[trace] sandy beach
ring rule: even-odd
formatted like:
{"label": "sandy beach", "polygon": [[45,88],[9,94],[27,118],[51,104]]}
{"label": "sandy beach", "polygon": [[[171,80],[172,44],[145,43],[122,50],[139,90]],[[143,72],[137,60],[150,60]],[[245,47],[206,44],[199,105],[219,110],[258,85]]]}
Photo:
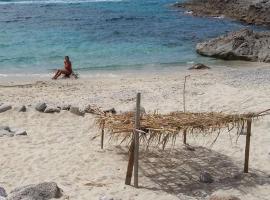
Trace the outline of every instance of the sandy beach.
{"label": "sandy beach", "polygon": [[[270,200],[270,136],[269,132],[270,124],[270,115],[254,122],[252,128],[250,159],[250,174],[243,174],[245,136],[238,137],[234,134],[222,133],[215,144],[211,145],[216,135],[194,137],[188,135],[188,143],[196,149],[190,152],[184,148],[180,137],[174,149],[168,148],[163,151],[154,147],[147,151],[142,146],[141,153],[139,175],[140,190],[124,184],[127,162],[127,148],[125,144],[119,146],[119,141],[111,141],[107,135],[104,149],[100,150],[100,138],[92,139],[100,133],[95,124],[95,115],[87,114],[82,118],[67,111],[51,114],[35,112],[35,105],[40,102],[45,102],[50,105],[72,104],[83,108],[88,105],[97,105],[104,109],[115,108],[118,113],[130,110],[135,106],[135,99],[137,91],[142,93],[142,104],[147,113],[157,111],[164,113],[183,109],[183,84],[185,75],[191,75],[186,84],[186,102],[187,110],[192,112],[215,111],[222,111],[228,113],[242,113],[263,111],[270,108],[270,70],[268,66],[259,65],[255,67],[233,68],[214,68],[210,70],[194,71],[182,70],[155,72],[131,72],[108,75],[102,74],[98,76],[84,76],[77,80],[69,79],[53,81],[48,78],[37,79],[37,77],[30,79],[10,80],[6,78],[0,79],[0,103],[6,103],[12,105],[13,109],[0,114],[0,125],[26,129],[28,135],[20,137],[0,137],[0,185],[9,191],[19,186],[47,181],[55,181],[64,193],[63,199],[86,200],[101,199],[105,196],[113,199],[132,200],[176,200],[207,199],[213,193],[233,194],[243,200]],[[200,183],[197,178],[202,170],[207,170],[213,175],[215,182],[210,184]],[[22,105],[27,105],[27,111],[23,114],[16,110]]]}

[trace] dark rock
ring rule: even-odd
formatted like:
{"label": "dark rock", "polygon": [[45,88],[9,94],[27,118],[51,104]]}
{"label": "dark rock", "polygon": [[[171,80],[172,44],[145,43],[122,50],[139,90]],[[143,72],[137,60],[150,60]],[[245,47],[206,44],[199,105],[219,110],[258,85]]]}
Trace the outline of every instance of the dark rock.
{"label": "dark rock", "polygon": [[7,194],[4,188],[0,186],[0,196],[3,197],[7,197]]}
{"label": "dark rock", "polygon": [[112,109],[107,109],[102,112],[106,113],[116,114],[116,112],[115,108],[110,108]]}
{"label": "dark rock", "polygon": [[206,172],[201,172],[200,177],[199,178],[200,182],[205,183],[210,183],[214,182],[214,180],[210,173]]}
{"label": "dark rock", "polygon": [[12,106],[3,104],[3,105],[0,106],[0,113],[4,112],[8,110],[12,109]]}
{"label": "dark rock", "polygon": [[44,112],[47,106],[46,103],[38,103],[35,107],[36,110],[40,112]]}
{"label": "dark rock", "polygon": [[52,182],[44,182],[44,183],[29,185],[22,187],[17,188],[11,192],[8,198],[8,200],[33,200],[47,200],[55,198],[60,198],[62,195],[62,190],[58,187],[56,183]]}
{"label": "dark rock", "polygon": [[21,112],[26,112],[26,110],[27,110],[25,105],[24,105],[20,107],[18,111]]}
{"label": "dark rock", "polygon": [[208,56],[222,59],[227,60],[240,60],[253,61],[266,62],[270,62],[270,32],[255,32],[251,30],[244,29],[236,32],[230,33],[228,35],[219,37],[206,42],[201,43],[197,44],[196,49],[198,53],[204,56]]}
{"label": "dark rock", "polygon": [[85,114],[86,113],[78,108],[80,107],[71,106],[70,108],[70,112],[79,116],[84,116]]}
{"label": "dark rock", "polygon": [[189,68],[189,70],[200,70],[205,69],[209,69],[211,68],[203,64],[199,63],[197,64],[196,64]]}
{"label": "dark rock", "polygon": [[187,1],[184,1],[176,4],[173,6],[183,8],[189,11],[194,15],[199,16],[210,16],[212,17],[223,16],[235,19],[244,22],[251,24],[264,25],[270,26],[270,0],[259,1],[249,0],[191,0]]}
{"label": "dark rock", "polygon": [[3,130],[10,131],[10,127],[6,126],[0,126],[0,130]]}
{"label": "dark rock", "polygon": [[211,195],[209,198],[209,200],[242,200],[237,197],[232,195],[227,195],[213,194],[215,195]]}
{"label": "dark rock", "polygon": [[55,112],[59,113],[60,111],[60,109],[56,107],[47,106],[45,110],[44,109],[44,113],[55,113]]}

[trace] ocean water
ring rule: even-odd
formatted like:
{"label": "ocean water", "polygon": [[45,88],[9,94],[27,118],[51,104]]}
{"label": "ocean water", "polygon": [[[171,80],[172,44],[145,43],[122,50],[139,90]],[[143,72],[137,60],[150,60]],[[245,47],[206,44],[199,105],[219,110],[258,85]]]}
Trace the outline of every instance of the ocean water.
{"label": "ocean water", "polygon": [[25,73],[31,73],[36,74],[49,72],[53,69],[63,66],[63,56],[68,55],[71,59],[75,70],[82,73],[94,70],[128,70],[152,68],[157,70],[169,67],[182,67],[193,62],[216,63],[215,59],[201,57],[194,52],[196,43],[225,33],[245,27],[245,25],[225,19],[215,18],[203,18],[193,17],[183,10],[178,10],[171,7],[175,0],[0,0],[0,74]]}

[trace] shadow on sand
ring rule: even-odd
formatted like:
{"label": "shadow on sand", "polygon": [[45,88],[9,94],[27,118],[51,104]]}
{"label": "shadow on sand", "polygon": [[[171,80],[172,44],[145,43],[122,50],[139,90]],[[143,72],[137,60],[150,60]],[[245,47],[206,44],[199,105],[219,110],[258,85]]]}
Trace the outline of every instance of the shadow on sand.
{"label": "shadow on sand", "polygon": [[[256,186],[257,185],[270,184],[270,179],[268,175],[263,172],[251,169],[249,174],[243,174],[243,168],[233,162],[231,158],[225,155],[203,147],[196,147],[194,152],[181,147],[180,149],[175,149],[160,151],[157,149],[152,149],[148,151],[140,151],[140,178],[143,180],[144,176],[151,180],[153,186],[141,181],[139,187],[152,190],[160,190],[177,195],[181,193],[188,196],[199,197],[205,197],[220,189],[227,190],[232,189],[236,189],[240,192],[247,192],[242,190],[243,188]],[[207,171],[213,176],[214,182],[210,184],[202,183],[199,180],[199,176],[202,171]],[[128,161],[127,153],[127,149],[123,147],[118,147],[118,153],[125,157]]]}

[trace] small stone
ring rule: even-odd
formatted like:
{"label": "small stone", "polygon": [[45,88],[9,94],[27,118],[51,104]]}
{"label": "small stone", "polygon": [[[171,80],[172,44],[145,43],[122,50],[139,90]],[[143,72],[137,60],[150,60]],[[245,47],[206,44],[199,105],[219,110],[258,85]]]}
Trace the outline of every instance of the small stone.
{"label": "small stone", "polygon": [[65,104],[67,105],[63,105],[59,108],[61,108],[61,110],[70,110],[71,105],[69,104]]}
{"label": "small stone", "polygon": [[18,111],[21,112],[26,112],[26,106],[24,105],[20,107]]}
{"label": "small stone", "polygon": [[0,113],[4,112],[8,110],[12,109],[12,106],[3,104],[3,105],[0,106]]}
{"label": "small stone", "polygon": [[6,136],[11,137],[15,136],[14,135],[14,133],[8,131],[3,129],[0,129],[0,137]]}
{"label": "small stone", "polygon": [[47,106],[46,103],[38,103],[35,107],[36,110],[40,112],[44,112]]}
{"label": "small stone", "polygon": [[221,195],[213,194],[215,195],[211,195],[209,198],[209,200],[242,200],[237,197],[232,195]]}
{"label": "small stone", "polygon": [[45,183],[35,184],[29,185],[17,188],[11,192],[8,198],[10,200],[18,200],[22,199],[27,200],[47,200],[55,198],[60,198],[62,195],[62,190],[58,187],[56,183],[52,182],[43,182]]}
{"label": "small stone", "polygon": [[110,197],[108,197],[104,195],[105,196],[100,197],[99,200],[114,200],[114,198]]}
{"label": "small stone", "polygon": [[78,108],[80,107],[76,107],[72,106],[70,108],[70,112],[79,116],[84,116],[85,114],[86,113]]}
{"label": "small stone", "polygon": [[26,130],[23,129],[11,128],[10,131],[12,133],[16,136],[23,135],[27,135],[27,134]]}
{"label": "small stone", "polygon": [[206,183],[210,183],[214,182],[214,180],[210,173],[206,172],[201,172],[199,179],[200,179],[200,182]]}
{"label": "small stone", "polygon": [[116,114],[116,112],[115,108],[110,108],[112,109],[107,109],[102,112],[106,113]]}
{"label": "small stone", "polygon": [[200,70],[205,69],[209,69],[211,68],[203,64],[199,63],[197,64],[196,64],[189,68],[189,70]]}
{"label": "small stone", "polygon": [[0,197],[7,197],[7,194],[4,188],[0,186]]}
{"label": "small stone", "polygon": [[10,131],[10,128],[7,126],[0,126],[0,130],[3,130]]}
{"label": "small stone", "polygon": [[55,113],[55,112],[59,113],[60,111],[60,109],[55,107],[51,107],[50,106],[46,107],[46,109],[44,111],[44,113]]}

